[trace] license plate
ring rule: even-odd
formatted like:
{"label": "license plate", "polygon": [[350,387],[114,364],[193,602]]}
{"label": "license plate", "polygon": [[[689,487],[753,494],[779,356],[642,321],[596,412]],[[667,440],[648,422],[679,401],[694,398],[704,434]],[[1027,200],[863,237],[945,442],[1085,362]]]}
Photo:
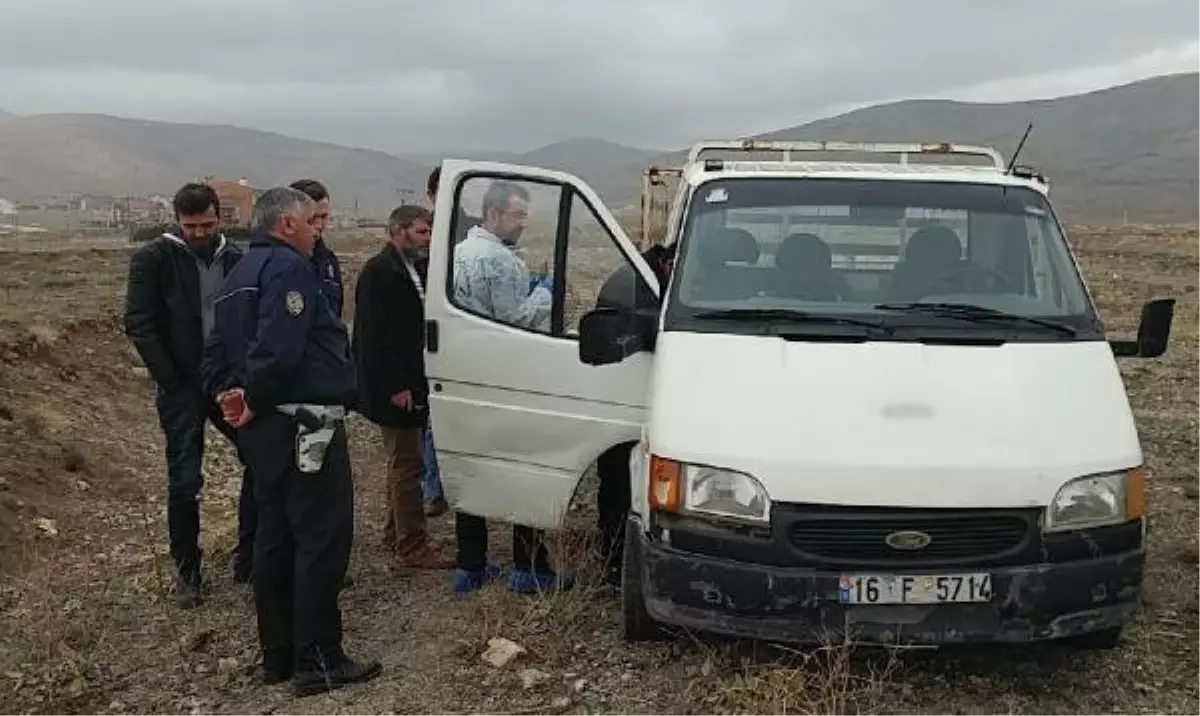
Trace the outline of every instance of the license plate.
{"label": "license plate", "polygon": [[843,604],[924,604],[989,602],[992,596],[992,586],[991,575],[987,573],[969,573],[965,574],[924,575],[877,575],[843,574],[839,580],[838,601]]}

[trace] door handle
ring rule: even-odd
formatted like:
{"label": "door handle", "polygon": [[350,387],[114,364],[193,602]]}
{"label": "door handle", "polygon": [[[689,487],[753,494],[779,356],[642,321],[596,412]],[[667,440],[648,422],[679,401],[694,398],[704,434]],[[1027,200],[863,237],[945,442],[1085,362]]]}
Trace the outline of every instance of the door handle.
{"label": "door handle", "polygon": [[425,340],[427,353],[435,353],[438,351],[439,339],[439,325],[435,319],[430,319],[425,321]]}

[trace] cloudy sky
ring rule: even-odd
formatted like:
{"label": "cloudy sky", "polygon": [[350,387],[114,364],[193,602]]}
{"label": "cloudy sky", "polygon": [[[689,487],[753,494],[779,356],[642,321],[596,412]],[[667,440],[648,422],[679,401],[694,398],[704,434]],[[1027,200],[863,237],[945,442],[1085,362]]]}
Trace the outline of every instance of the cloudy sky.
{"label": "cloudy sky", "polygon": [[1196,70],[1200,60],[1200,4],[1195,0],[526,0],[203,0],[3,0],[0,4],[0,108],[19,113],[92,112],[175,121],[228,123],[402,153],[495,149],[522,150],[573,137],[594,136],[646,148],[676,148],[704,136],[748,134],[788,126],[878,101],[923,97],[1002,101],[1086,91],[1158,74]]}

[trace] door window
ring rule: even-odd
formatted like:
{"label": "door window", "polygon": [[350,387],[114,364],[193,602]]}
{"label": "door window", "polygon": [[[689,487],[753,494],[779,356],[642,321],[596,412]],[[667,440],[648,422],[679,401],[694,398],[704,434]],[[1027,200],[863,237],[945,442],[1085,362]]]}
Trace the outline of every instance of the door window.
{"label": "door window", "polygon": [[658,306],[652,289],[636,270],[588,201],[570,186],[549,181],[473,174],[460,183],[456,196],[456,217],[451,230],[455,238],[448,275],[447,294],[452,305],[480,318],[555,337],[575,338],[582,315],[600,305],[631,308]]}
{"label": "door window", "polygon": [[540,333],[551,333],[552,293],[550,279],[554,272],[554,249],[560,213],[560,199],[565,189],[559,184],[472,175],[461,183],[456,194],[456,214],[452,231],[456,239],[451,257],[448,295],[455,306],[483,318]]}

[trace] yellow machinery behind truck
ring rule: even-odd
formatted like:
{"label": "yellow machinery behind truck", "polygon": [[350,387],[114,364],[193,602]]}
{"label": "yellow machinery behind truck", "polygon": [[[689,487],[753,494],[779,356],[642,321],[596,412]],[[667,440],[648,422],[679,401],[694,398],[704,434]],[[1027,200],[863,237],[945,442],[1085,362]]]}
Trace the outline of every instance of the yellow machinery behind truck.
{"label": "yellow machinery behind truck", "polygon": [[682,168],[650,166],[643,171],[641,198],[640,237],[640,248],[644,250],[652,246],[662,244],[666,237],[670,210],[682,172]]}

